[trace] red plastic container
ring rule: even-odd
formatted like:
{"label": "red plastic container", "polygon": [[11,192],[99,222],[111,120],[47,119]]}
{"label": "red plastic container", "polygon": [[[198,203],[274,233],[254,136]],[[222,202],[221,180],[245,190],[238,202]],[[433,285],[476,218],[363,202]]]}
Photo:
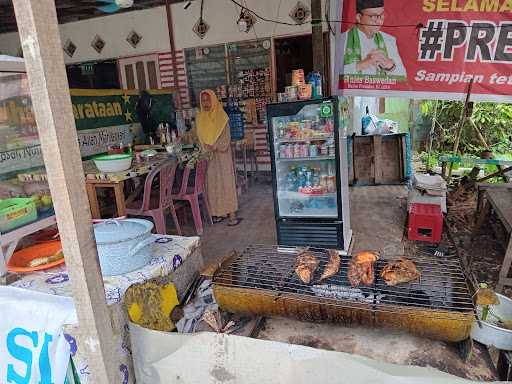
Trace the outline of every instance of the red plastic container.
{"label": "red plastic container", "polygon": [[422,241],[434,243],[440,243],[441,239],[443,224],[443,214],[439,205],[429,204],[413,203],[409,211],[409,219],[408,236],[409,240]]}

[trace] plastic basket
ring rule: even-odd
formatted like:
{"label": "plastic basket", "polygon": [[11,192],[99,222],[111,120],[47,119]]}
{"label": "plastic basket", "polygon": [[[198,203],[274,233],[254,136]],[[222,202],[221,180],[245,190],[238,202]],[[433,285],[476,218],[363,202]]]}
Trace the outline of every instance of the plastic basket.
{"label": "plastic basket", "polygon": [[31,198],[12,198],[10,199],[0,200],[0,233],[4,233],[18,228],[34,221],[37,220],[38,215],[35,203]]}

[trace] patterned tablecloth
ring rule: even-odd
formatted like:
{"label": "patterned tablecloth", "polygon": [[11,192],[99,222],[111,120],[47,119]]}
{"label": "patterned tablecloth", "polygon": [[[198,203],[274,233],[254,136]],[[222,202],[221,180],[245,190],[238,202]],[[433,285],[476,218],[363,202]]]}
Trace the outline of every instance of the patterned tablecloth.
{"label": "patterned tablecloth", "polygon": [[[131,354],[131,347],[127,315],[122,304],[124,294],[129,287],[136,283],[142,283],[153,278],[169,276],[190,276],[197,271],[197,263],[200,258],[200,243],[198,237],[188,237],[153,235],[155,239],[153,246],[153,256],[148,265],[141,269],[122,275],[104,278],[104,284],[113,330],[114,338],[113,342],[116,349],[116,355],[120,357],[115,363],[119,369],[120,381],[112,384],[135,384]],[[15,282],[10,286],[61,296],[72,296],[68,273],[65,265],[53,269],[24,275],[22,279]],[[79,337],[80,333],[79,325],[69,325],[64,328],[65,336],[71,347],[71,354],[82,384],[93,384],[90,379],[91,371],[83,351],[80,347]]]}
{"label": "patterned tablecloth", "polygon": [[[127,289],[132,285],[136,283],[141,283],[153,278],[167,275],[171,272],[176,270],[187,257],[192,254],[199,244],[199,237],[185,237],[173,236],[153,235],[156,242],[152,245],[153,249],[153,256],[148,265],[142,269],[118,276],[104,277],[104,284],[107,302],[109,305],[120,303]],[[50,294],[64,296],[72,296],[68,273],[65,265],[49,270],[36,272],[24,275],[21,280],[14,282],[11,286],[27,289]]]}

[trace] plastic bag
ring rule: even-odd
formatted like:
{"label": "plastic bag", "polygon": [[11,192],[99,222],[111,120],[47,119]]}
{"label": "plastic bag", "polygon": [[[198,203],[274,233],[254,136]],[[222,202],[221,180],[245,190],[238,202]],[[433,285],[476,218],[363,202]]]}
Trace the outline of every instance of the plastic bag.
{"label": "plastic bag", "polygon": [[64,337],[63,324],[76,324],[77,320],[73,302],[71,298],[50,295],[12,287],[0,286],[0,307],[4,309],[0,326],[0,377],[4,379],[9,383],[31,383],[36,384],[64,383],[70,357],[70,346]]}

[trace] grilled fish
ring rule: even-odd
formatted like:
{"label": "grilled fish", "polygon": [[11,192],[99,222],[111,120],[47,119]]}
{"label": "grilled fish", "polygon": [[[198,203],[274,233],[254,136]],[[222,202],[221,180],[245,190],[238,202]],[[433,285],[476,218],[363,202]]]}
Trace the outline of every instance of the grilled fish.
{"label": "grilled fish", "polygon": [[335,275],[339,271],[341,262],[341,259],[337,250],[332,249],[328,250],[328,251],[330,259],[325,268],[320,278],[320,281],[327,279]]}
{"label": "grilled fish", "polygon": [[374,268],[375,262],[379,259],[379,255],[376,253],[368,251],[363,251],[354,255],[349,263],[349,267],[347,275],[352,287],[357,287],[361,283],[368,286],[372,285],[375,279]]}
{"label": "grilled fish", "polygon": [[310,283],[313,277],[315,271],[319,264],[319,262],[313,254],[308,251],[304,251],[297,256],[296,263],[296,267],[295,271],[300,279],[306,284]]}
{"label": "grilled fish", "polygon": [[415,264],[411,260],[404,258],[400,258],[399,260],[390,262],[384,267],[381,273],[381,276],[387,285],[394,286],[398,284],[407,283],[418,279],[421,275],[417,269]]}

